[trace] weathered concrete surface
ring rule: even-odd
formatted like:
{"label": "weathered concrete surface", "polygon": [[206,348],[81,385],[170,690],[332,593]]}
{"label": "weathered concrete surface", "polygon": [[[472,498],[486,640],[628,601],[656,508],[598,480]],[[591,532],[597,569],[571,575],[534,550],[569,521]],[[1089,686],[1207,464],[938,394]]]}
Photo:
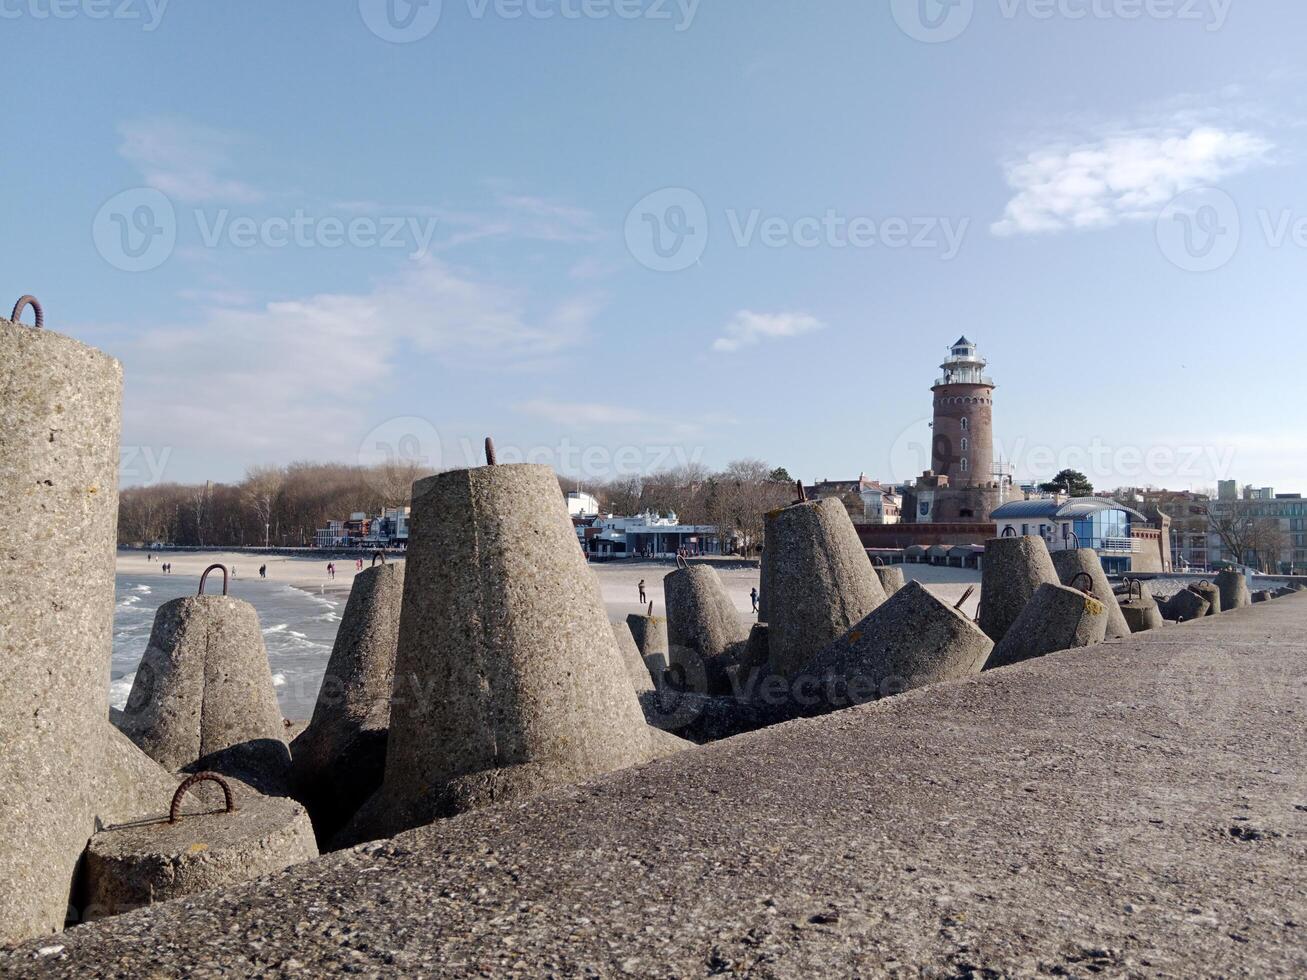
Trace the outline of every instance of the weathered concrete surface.
{"label": "weathered concrete surface", "polygon": [[995,647],[986,666],[991,669],[1010,665],[1064,650],[1087,647],[1103,642],[1108,619],[1105,603],[1076,589],[1047,584],[1040,587],[1001,641]]}
{"label": "weathered concrete surface", "polygon": [[651,673],[643,660],[632,633],[626,622],[611,623],[614,636],[624,667],[636,692],[641,693],[654,690],[654,686]]}
{"label": "weathered concrete surface", "polygon": [[124,711],[121,728],[150,757],[172,771],[244,743],[267,743],[268,765],[279,770],[282,781],[287,777],[291,757],[284,743],[285,731],[257,613],[251,604],[222,594],[177,598],[158,607],[149,640]]}
{"label": "weathered concrete surface", "polygon": [[75,865],[101,805],[96,776],[106,765],[106,705],[112,637],[122,370],[117,360],[57,333],[0,320],[0,661],[4,672],[0,684],[0,943],[62,929]]}
{"label": "weathered concrete surface", "polygon": [[[1095,550],[1086,548],[1059,551],[1050,554],[1063,586],[1072,586],[1078,576],[1083,573],[1089,575],[1094,596],[1105,604],[1108,619],[1104,638],[1110,640],[1123,638],[1131,634],[1131,629],[1124,616],[1102,566],[1101,560]],[[1082,578],[1076,587],[1081,587],[1084,582]]]}
{"label": "weathered concrete surface", "polygon": [[1177,622],[1187,622],[1205,617],[1210,609],[1210,603],[1208,599],[1194,591],[1186,588],[1175,593],[1161,607],[1161,611],[1166,619]]}
{"label": "weathered concrete surface", "polygon": [[939,600],[918,582],[911,582],[871,613],[847,634],[834,642],[811,661],[804,671],[814,685],[813,697],[819,696],[826,705],[840,707],[867,702],[931,684],[980,673],[995,644],[966,616]]}
{"label": "weathered concrete surface", "polygon": [[413,534],[409,541],[384,783],[341,834],[350,843],[387,835],[494,802],[527,795],[649,760],[654,752],[637,695],[624,668],[595,576],[576,545],[575,533],[553,471],[540,465],[502,465],[444,473],[415,483],[413,490]]}
{"label": "weathered concrete surface", "polygon": [[313,828],[304,808],[290,799],[260,796],[238,784],[232,788],[236,808],[232,813],[206,799],[185,799],[182,818],[175,825],[162,818],[112,826],[93,836],[87,847],[84,870],[88,920],[117,915],[155,903],[177,899],[211,889],[238,884],[317,857]]}
{"label": "weathered concrete surface", "polygon": [[886,600],[886,593],[874,571],[843,503],[834,497],[818,501],[799,503],[770,514],[766,523],[767,584],[767,615],[771,669],[780,676],[795,676],[829,643],[836,640]]}
{"label": "weathered concrete surface", "polygon": [[355,577],[309,726],[291,745],[294,793],[308,808],[321,842],[331,838],[380,785],[384,767],[404,580],[404,566],[385,564],[369,568]]}
{"label": "weathered concrete surface", "polygon": [[675,648],[680,647],[694,651],[706,661],[721,657],[748,637],[749,630],[737,612],[715,568],[705,565],[692,565],[687,568],[679,568],[664,577],[664,587],[668,628],[669,662],[675,662]]}
{"label": "weathered concrete surface", "polygon": [[1039,660],[734,740],[521,803],[488,809],[234,889],[131,914],[58,937],[59,950],[39,955],[49,939],[0,956],[0,972],[72,977],[359,974],[393,976],[490,974],[688,976],[737,971],[778,978],[827,975],[1257,977],[1307,974],[1307,897],[1301,884],[1307,841],[1307,599],[1292,598],[1185,626]]}
{"label": "weathered concrete surface", "polygon": [[905,586],[906,582],[902,568],[897,566],[874,566],[874,570],[879,579],[887,597],[891,598]]}
{"label": "weathered concrete surface", "polygon": [[650,657],[661,656],[665,667],[669,643],[666,617],[661,616],[629,614],[626,621],[641,655],[647,664]]}
{"label": "weathered concrete surface", "polygon": [[1245,576],[1231,569],[1225,569],[1218,573],[1214,583],[1220,592],[1222,612],[1251,605],[1252,600]]}
{"label": "weathered concrete surface", "polygon": [[1207,600],[1209,605],[1205,615],[1210,617],[1224,612],[1221,600],[1221,590],[1215,584],[1208,582],[1201,582],[1188,585],[1188,590]]}
{"label": "weathered concrete surface", "polygon": [[1041,585],[1061,583],[1043,538],[1031,536],[988,539],[982,562],[982,583],[978,614],[978,622],[982,630],[997,644],[1001,641]]}

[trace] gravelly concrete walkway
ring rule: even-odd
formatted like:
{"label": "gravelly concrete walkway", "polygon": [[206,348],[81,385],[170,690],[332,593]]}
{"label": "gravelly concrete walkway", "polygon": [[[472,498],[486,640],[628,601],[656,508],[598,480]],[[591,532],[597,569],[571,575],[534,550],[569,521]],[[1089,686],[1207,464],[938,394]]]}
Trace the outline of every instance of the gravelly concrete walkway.
{"label": "gravelly concrete walkway", "polygon": [[408,976],[486,974],[688,976],[734,971],[759,976],[880,975],[1234,976],[1307,975],[1307,599],[1299,596],[1086,651],[1067,653],[842,713],[746,736],[521,805],[483,811],[358,851],[330,857],[245,887],[139,912],[0,954],[0,974],[92,977],[314,975],[337,970]]}

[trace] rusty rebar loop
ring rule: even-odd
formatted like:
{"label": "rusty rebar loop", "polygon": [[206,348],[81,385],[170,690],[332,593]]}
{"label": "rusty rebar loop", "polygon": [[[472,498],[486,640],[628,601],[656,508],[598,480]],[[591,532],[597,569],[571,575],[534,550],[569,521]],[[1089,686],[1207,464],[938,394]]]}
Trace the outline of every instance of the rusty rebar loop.
{"label": "rusty rebar loop", "polygon": [[492,437],[486,437],[485,442],[485,452],[487,465],[492,467],[497,465],[497,456],[494,442]]}
{"label": "rusty rebar loop", "polygon": [[651,601],[649,604],[648,615],[652,619],[654,615],[654,602]]}
{"label": "rusty rebar loop", "polygon": [[378,558],[380,559],[383,566],[387,563],[385,553],[381,550],[376,550],[372,556],[372,567],[376,566]]}
{"label": "rusty rebar loop", "polygon": [[1011,525],[1005,526],[1001,536],[1005,538],[1018,536],[1015,527]]}
{"label": "rusty rebar loop", "polygon": [[976,589],[976,585],[970,585],[963,594],[954,607],[955,610],[960,610],[963,606],[971,597],[974,593]]}
{"label": "rusty rebar loop", "polygon": [[14,306],[10,319],[15,323],[19,322],[21,316],[27,307],[31,307],[34,311],[35,321],[35,329],[42,329],[44,325],[44,316],[42,304],[33,296],[29,294],[21,297]]}
{"label": "rusty rebar loop", "polygon": [[1210,587],[1211,585],[1210,581],[1206,579],[1203,579],[1198,582],[1194,584],[1197,586],[1206,586]]}
{"label": "rusty rebar loop", "polygon": [[193,775],[183,781],[174,794],[169,811],[169,824],[175,824],[179,822],[181,815],[181,806],[185,795],[199,783],[208,781],[217,783],[222,789],[226,808],[225,812],[229,814],[237,811],[232,790],[227,781],[218,774],[211,772],[202,772]]}
{"label": "rusty rebar loop", "polygon": [[229,596],[229,572],[225,565],[221,564],[213,564],[206,569],[202,574],[199,585],[198,595],[202,597],[205,593],[206,584],[209,574],[215,570],[221,570],[223,577],[223,596]]}
{"label": "rusty rebar loop", "polygon": [[[1073,576],[1069,584],[1071,588],[1078,588],[1088,596],[1094,597],[1094,585],[1092,576],[1087,572],[1082,571]],[[1089,587],[1080,587],[1076,584],[1082,578],[1087,580]]]}
{"label": "rusty rebar loop", "polygon": [[1127,597],[1131,601],[1137,597],[1141,603],[1144,597],[1143,592],[1143,584],[1141,580],[1132,578],[1128,578],[1126,582],[1128,590]]}
{"label": "rusty rebar loop", "polygon": [[884,567],[885,563],[883,558],[879,556],[875,556],[872,561],[873,567]]}
{"label": "rusty rebar loop", "polygon": [[1080,539],[1077,533],[1073,530],[1067,529],[1067,536],[1074,541],[1075,547],[1076,550],[1080,550]]}
{"label": "rusty rebar loop", "polygon": [[797,503],[803,503],[807,502],[807,495],[802,480],[796,481],[797,495]]}
{"label": "rusty rebar loop", "polygon": [[690,568],[688,561],[682,554],[678,553],[676,556],[676,560],[678,569],[683,569],[687,570]]}

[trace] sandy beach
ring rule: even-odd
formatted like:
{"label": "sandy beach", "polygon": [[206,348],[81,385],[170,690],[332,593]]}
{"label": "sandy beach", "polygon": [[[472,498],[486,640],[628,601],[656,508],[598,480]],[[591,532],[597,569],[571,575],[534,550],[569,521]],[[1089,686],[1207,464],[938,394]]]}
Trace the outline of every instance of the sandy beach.
{"label": "sandy beach", "polygon": [[[287,584],[315,594],[347,598],[358,570],[354,560],[335,560],[336,574],[333,580],[327,573],[327,561],[310,557],[267,556],[234,552],[179,553],[157,552],[148,563],[145,552],[119,552],[117,569],[123,573],[158,573],[161,562],[172,562],[174,575],[198,579],[205,568],[217,562],[234,569],[239,580],[257,579],[260,565],[267,563],[269,581]],[[593,564],[610,618],[619,619],[643,609],[638,600],[638,584],[643,578],[648,599],[659,613],[664,610],[663,577],[673,570],[673,564],[657,562],[618,562]],[[943,600],[953,605],[970,585],[979,585],[979,571],[923,565],[903,565],[906,579],[920,581]],[[747,567],[737,569],[719,568],[719,574],[743,618],[751,618],[750,590],[758,584],[758,569]],[[975,614],[979,590],[964,607],[969,614]]]}

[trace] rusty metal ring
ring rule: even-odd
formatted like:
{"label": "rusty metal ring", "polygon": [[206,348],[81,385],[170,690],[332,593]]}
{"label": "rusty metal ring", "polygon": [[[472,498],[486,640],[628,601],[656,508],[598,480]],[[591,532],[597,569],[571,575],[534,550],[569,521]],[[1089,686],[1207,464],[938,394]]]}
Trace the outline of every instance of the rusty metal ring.
{"label": "rusty metal ring", "polygon": [[485,439],[485,450],[487,466],[497,466],[497,456],[494,441],[490,436]]}
{"label": "rusty metal ring", "polygon": [[687,560],[679,552],[676,556],[676,561],[678,569],[688,570],[690,566]]}
{"label": "rusty metal ring", "polygon": [[379,557],[383,566],[386,564],[386,557],[383,551],[377,549],[372,556],[372,567],[376,567],[377,560]]}
{"label": "rusty metal ring", "polygon": [[1001,537],[1005,538],[1018,536],[1015,527],[1011,525],[1008,525],[1004,527]]}
{"label": "rusty metal ring", "polygon": [[223,564],[215,564],[208,567],[202,574],[199,585],[198,595],[203,596],[209,574],[215,570],[221,570],[223,577],[223,596],[229,595],[229,576],[228,569]]}
{"label": "rusty metal ring", "polygon": [[1202,579],[1194,585],[1201,586],[1206,586],[1210,587],[1211,585],[1210,581],[1206,579]]}
{"label": "rusty metal ring", "polygon": [[18,323],[23,312],[29,306],[33,309],[35,317],[35,329],[42,329],[44,325],[44,319],[43,308],[40,302],[33,295],[25,295],[16,302],[10,318],[13,322]]}
{"label": "rusty metal ring", "polygon": [[884,560],[880,556],[876,556],[872,561],[873,567],[884,567],[885,565]]}
{"label": "rusty metal ring", "polygon": [[1073,576],[1069,584],[1070,588],[1077,588],[1076,583],[1082,578],[1087,579],[1089,583],[1088,588],[1080,588],[1080,591],[1091,597],[1095,596],[1093,590],[1094,586],[1093,579],[1090,573],[1082,571]]}
{"label": "rusty metal ring", "polygon": [[199,783],[209,781],[217,783],[222,788],[226,808],[225,812],[229,814],[237,810],[231,788],[227,781],[217,774],[212,772],[201,772],[187,778],[177,789],[172,800],[169,813],[169,824],[175,824],[179,822],[181,815],[181,804],[186,793]]}
{"label": "rusty metal ring", "polygon": [[1074,540],[1076,550],[1080,550],[1081,546],[1079,535],[1073,530],[1068,530],[1067,533],[1070,538]]}

